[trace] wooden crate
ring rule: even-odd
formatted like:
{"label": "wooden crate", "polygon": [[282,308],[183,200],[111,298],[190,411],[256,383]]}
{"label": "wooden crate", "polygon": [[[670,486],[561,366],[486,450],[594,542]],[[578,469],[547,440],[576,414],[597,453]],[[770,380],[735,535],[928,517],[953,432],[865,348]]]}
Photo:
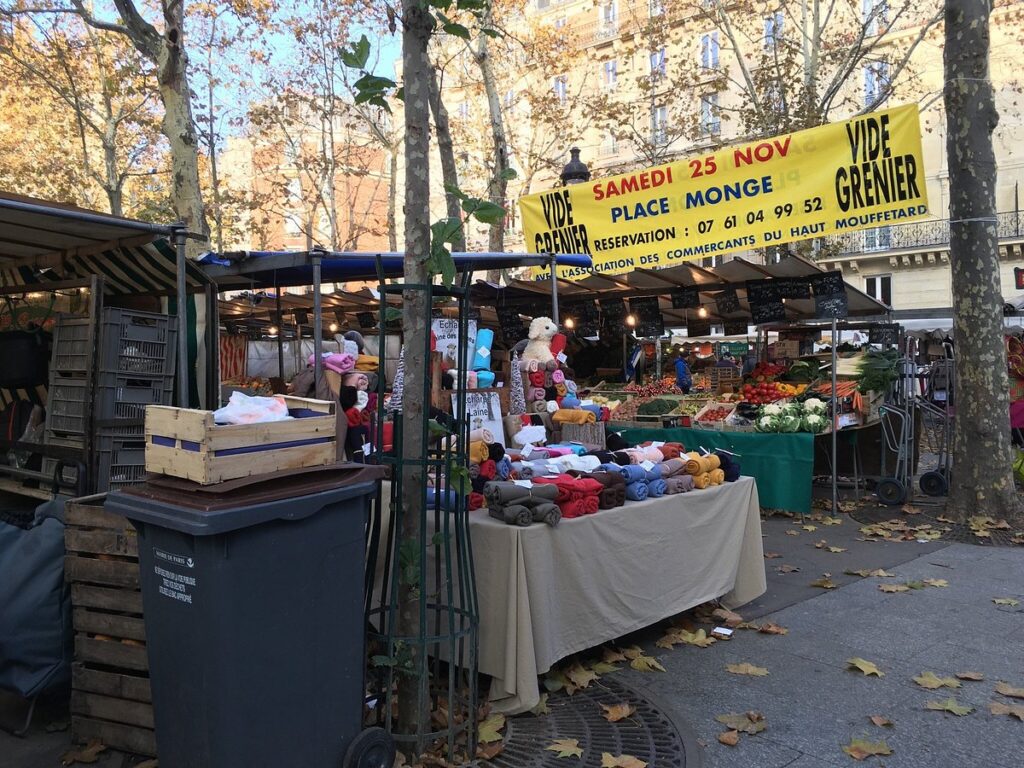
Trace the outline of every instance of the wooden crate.
{"label": "wooden crate", "polygon": [[156,756],[156,748],[139,577],[137,538],[134,529],[126,519],[103,509],[104,494],[69,501],[66,506],[65,543],[66,547],[65,576],[71,588],[73,626],[75,631],[75,660],[72,669],[71,723],[73,740],[84,743],[97,738],[109,747],[146,756]]}
{"label": "wooden crate", "polygon": [[577,424],[565,423],[561,425],[561,438],[563,442],[577,442],[592,445],[597,445],[603,449],[606,445],[605,422],[600,422],[585,424]]}
{"label": "wooden crate", "polygon": [[277,422],[239,425],[216,425],[210,411],[161,406],[146,407],[145,427],[147,472],[184,478],[206,485],[253,475],[267,474],[289,469],[319,466],[334,463],[337,457],[335,404],[331,402],[284,396],[289,408],[310,410],[322,415]]}

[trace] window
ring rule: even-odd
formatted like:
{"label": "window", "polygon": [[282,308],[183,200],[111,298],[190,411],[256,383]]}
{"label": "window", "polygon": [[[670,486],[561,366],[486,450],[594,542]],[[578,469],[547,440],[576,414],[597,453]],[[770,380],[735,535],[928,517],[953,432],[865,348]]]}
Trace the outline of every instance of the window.
{"label": "window", "polygon": [[536,5],[537,9],[542,11],[548,9],[551,4],[551,0],[536,0]]}
{"label": "window", "polygon": [[558,76],[553,79],[553,92],[560,105],[565,105],[568,96],[567,87],[567,77],[563,75],[564,76]]}
{"label": "window", "polygon": [[650,54],[650,75],[655,79],[666,76],[667,67],[667,59],[666,50],[664,47]]}
{"label": "window", "polygon": [[701,133],[706,136],[716,136],[720,134],[721,128],[721,122],[719,110],[719,93],[704,94],[701,99],[700,125]]}
{"label": "window", "polygon": [[565,27],[567,23],[567,18],[563,16],[555,20],[554,25],[555,30],[559,30]]}
{"label": "window", "polygon": [[719,65],[719,36],[717,31],[702,35],[701,40],[701,64],[704,69],[717,69]]}
{"label": "window", "polygon": [[892,276],[887,274],[869,277],[865,278],[865,293],[877,300],[888,306],[892,306]]}
{"label": "window", "polygon": [[701,261],[701,266],[705,268],[713,268],[722,265],[722,255],[714,255],[712,256],[703,258]]}
{"label": "window", "polygon": [[618,152],[618,142],[615,136],[610,136],[599,146],[599,155],[603,157],[615,156]]}
{"label": "window", "polygon": [[609,28],[615,28],[617,25],[617,3],[613,1],[606,1],[601,4],[600,11],[600,20],[602,27]]}
{"label": "window", "polygon": [[888,0],[863,0],[863,23],[865,27],[865,33],[869,36],[877,35],[887,28],[889,15]]}
{"label": "window", "polygon": [[876,61],[864,65],[864,108],[874,108],[881,105],[888,98],[890,86],[889,62],[881,61]]}
{"label": "window", "polygon": [[667,107],[664,105],[657,105],[652,110],[651,122],[652,124],[652,143],[656,145],[662,145],[667,143]]}
{"label": "window", "polygon": [[864,247],[865,251],[872,251],[885,250],[892,247],[892,233],[891,226],[884,226],[871,228],[864,231]]}
{"label": "window", "polygon": [[649,15],[652,17],[656,17],[664,15],[665,11],[665,0],[649,0]]}
{"label": "window", "polygon": [[301,235],[301,214],[296,212],[288,212],[284,218],[284,229],[286,236],[293,237],[297,237]]}
{"label": "window", "polygon": [[602,70],[602,85],[607,90],[614,90],[617,83],[617,60],[603,61]]}
{"label": "window", "polygon": [[774,50],[783,39],[783,32],[784,16],[782,11],[777,11],[765,19],[764,24],[764,44],[765,50]]}
{"label": "window", "polygon": [[289,202],[295,203],[301,201],[302,197],[302,188],[301,181],[298,177],[289,179],[287,186],[287,195]]}

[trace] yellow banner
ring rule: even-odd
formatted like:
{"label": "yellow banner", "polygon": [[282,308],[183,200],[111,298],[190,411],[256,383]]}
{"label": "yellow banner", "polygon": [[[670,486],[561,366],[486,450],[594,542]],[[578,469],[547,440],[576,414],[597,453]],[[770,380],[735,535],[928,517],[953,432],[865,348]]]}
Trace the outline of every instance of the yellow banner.
{"label": "yellow banner", "polygon": [[[691,260],[919,219],[928,213],[918,106],[908,105],[783,136],[719,150],[703,156],[525,196],[519,200],[527,247],[531,252],[584,253],[592,255],[595,271],[614,274],[641,268],[658,269]],[[560,274],[570,279],[586,276],[585,269],[560,267]]]}

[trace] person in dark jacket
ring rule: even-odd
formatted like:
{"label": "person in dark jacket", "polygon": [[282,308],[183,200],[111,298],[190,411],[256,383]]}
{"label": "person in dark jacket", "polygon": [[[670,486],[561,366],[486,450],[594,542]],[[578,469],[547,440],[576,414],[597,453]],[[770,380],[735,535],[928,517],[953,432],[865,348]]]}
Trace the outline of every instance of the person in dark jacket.
{"label": "person in dark jacket", "polygon": [[676,386],[685,394],[689,394],[692,384],[692,378],[689,367],[682,351],[680,350],[675,362],[676,374]]}

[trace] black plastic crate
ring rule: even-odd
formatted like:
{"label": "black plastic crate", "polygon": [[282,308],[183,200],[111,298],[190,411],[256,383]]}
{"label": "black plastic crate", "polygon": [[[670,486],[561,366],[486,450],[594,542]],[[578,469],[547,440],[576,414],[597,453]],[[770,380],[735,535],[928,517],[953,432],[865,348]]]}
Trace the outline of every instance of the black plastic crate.
{"label": "black plastic crate", "polygon": [[127,375],[173,376],[175,367],[177,329],[175,316],[113,308],[103,310],[103,319],[100,337],[99,371]]}
{"label": "black plastic crate", "polygon": [[145,435],[134,437],[113,436],[101,434],[98,441],[97,460],[97,492],[112,491],[142,482],[146,473],[145,466]]}

